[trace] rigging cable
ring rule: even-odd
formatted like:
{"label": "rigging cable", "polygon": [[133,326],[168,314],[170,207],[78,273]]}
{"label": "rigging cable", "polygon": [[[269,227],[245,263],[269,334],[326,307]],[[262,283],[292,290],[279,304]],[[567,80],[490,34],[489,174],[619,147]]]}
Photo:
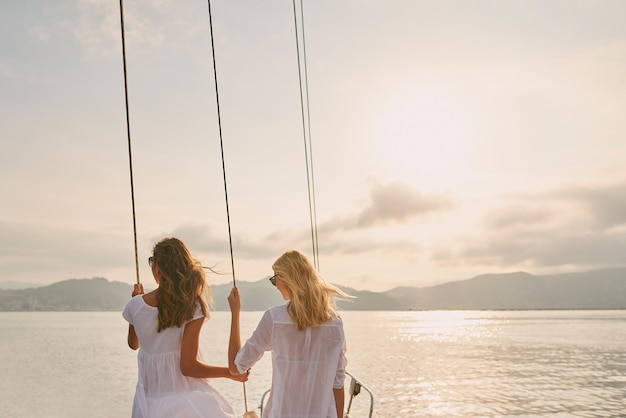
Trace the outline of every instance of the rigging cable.
{"label": "rigging cable", "polygon": [[[303,94],[303,84],[302,75],[303,71],[301,67],[300,56],[300,44],[298,34],[298,25],[296,0],[293,0],[293,6],[297,57],[301,107],[305,158],[307,173],[307,181],[312,243],[314,266],[319,272],[319,251],[317,231],[317,222],[315,198],[315,188],[313,170],[313,158],[311,134],[310,112],[308,84],[308,76],[306,60],[306,49],[303,8],[303,2],[300,0],[300,18],[302,29],[302,55],[303,59],[305,92]],[[306,122],[305,119],[305,102],[304,95],[306,95]],[[308,129],[308,143],[307,140],[307,127]]]}
{"label": "rigging cable", "polygon": [[[218,83],[216,62],[213,29],[211,7],[211,1],[207,0],[208,6],[208,14],[211,46],[213,66],[214,79],[217,111],[218,127],[220,142],[221,157],[226,208],[231,264],[233,279],[233,286],[236,286],[235,272],[233,251],[231,227],[230,218],[227,183],[222,132]],[[245,382],[242,382],[243,388],[245,413],[244,416],[256,416],[256,414],[248,411],[246,388]]]}
{"label": "rigging cable", "polygon": [[132,153],[129,110],[128,91],[127,77],[126,56],[123,7],[123,0],[120,0],[120,10],[121,32],[123,64],[125,100],[126,116],[126,121],[128,144],[128,151],[130,171],[130,184],[131,194],[132,212],[133,224],[134,244],[135,260],[136,280],[137,284],[140,284],[139,266],[138,257],[137,233],[136,220],[134,189],[133,174]]}
{"label": "rigging cable", "polygon": [[231,261],[231,265],[233,277],[233,286],[237,286],[236,285],[232,239],[230,218],[228,196],[227,181],[225,165],[224,151],[222,133],[221,117],[220,108],[218,85],[214,41],[212,20],[211,7],[211,1],[208,0],[208,13],[211,45],[213,66],[214,79],[217,111],[218,127],[220,142],[221,157],[223,177],[224,188],[226,209],[228,229],[229,243]]}

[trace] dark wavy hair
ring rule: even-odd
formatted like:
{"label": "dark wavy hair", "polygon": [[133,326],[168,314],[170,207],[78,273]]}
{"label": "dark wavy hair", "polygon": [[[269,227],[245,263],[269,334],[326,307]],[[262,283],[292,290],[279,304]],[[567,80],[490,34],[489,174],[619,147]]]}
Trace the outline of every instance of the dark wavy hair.
{"label": "dark wavy hair", "polygon": [[199,261],[194,258],[185,244],[177,238],[164,238],[153,247],[153,261],[159,277],[159,285],[157,297],[158,319],[158,332],[169,327],[179,327],[193,318],[196,309],[199,304],[205,317],[209,316],[209,306],[212,302],[210,288],[206,280],[204,271]]}

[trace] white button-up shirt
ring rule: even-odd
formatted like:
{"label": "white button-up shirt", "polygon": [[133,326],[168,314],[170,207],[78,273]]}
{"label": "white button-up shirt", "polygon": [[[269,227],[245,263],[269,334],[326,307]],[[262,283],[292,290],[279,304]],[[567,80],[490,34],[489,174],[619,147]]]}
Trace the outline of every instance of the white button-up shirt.
{"label": "white button-up shirt", "polygon": [[347,362],[345,354],[346,346],[342,320],[338,318],[327,322],[321,325],[300,330],[296,328],[287,311],[287,304],[271,308],[265,312],[251,338],[247,340],[236,356],[235,363],[240,373],[244,373],[255,365],[261,358],[265,351],[271,351],[273,371],[271,393],[263,412],[263,418],[337,418],[335,402],[332,388],[343,388]]}

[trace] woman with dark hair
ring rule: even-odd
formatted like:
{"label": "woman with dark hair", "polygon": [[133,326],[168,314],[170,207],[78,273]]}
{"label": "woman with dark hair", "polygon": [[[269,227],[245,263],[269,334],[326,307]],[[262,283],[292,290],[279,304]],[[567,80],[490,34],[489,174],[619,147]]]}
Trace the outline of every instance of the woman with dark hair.
{"label": "woman with dark hair", "polygon": [[132,418],[196,418],[234,418],[235,414],[226,399],[210,385],[208,378],[228,378],[242,382],[247,380],[247,373],[231,374],[228,367],[215,367],[204,362],[199,346],[201,328],[209,316],[208,307],[212,300],[202,265],[193,257],[184,243],[176,238],[165,238],[155,245],[149,263],[155,280],[158,285],[157,289],[145,294],[141,284],[136,284],[131,299],[123,311],[123,317],[129,322],[128,345],[133,350],[138,350],[138,379],[132,413]]}

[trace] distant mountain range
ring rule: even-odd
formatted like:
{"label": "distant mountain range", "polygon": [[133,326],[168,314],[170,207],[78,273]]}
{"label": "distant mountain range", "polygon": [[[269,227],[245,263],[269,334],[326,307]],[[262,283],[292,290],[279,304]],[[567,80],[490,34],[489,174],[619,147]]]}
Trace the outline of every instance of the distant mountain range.
{"label": "distant mountain range", "polygon": [[[341,287],[346,292],[356,298],[349,300],[340,300],[338,304],[341,310],[529,310],[552,309],[626,309],[626,268],[617,268],[575,273],[537,276],[522,272],[481,275],[467,280],[451,282],[429,287],[401,287],[380,293]],[[103,278],[65,280],[46,286],[19,289],[14,282],[0,282],[0,311],[83,311],[87,310],[106,311],[120,311],[130,298],[132,286],[126,283],[109,281]],[[242,310],[260,311],[272,306],[284,303],[277,290],[264,279],[256,282],[238,282],[242,300]],[[231,284],[211,286],[215,310],[228,310],[227,298]]]}

